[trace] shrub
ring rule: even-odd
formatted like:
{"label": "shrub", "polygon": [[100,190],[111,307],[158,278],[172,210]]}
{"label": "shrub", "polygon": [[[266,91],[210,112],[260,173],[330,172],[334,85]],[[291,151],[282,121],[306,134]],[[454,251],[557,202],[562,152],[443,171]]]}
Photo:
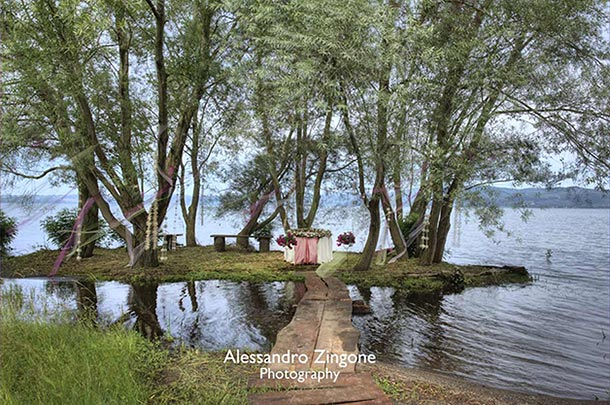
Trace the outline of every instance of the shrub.
{"label": "shrub", "polygon": [[[42,227],[48,238],[55,246],[59,248],[63,247],[70,237],[79,212],[79,209],[72,209],[64,208],[53,215],[46,217],[42,222]],[[110,229],[105,221],[100,220],[98,229],[95,241],[95,246],[107,246],[115,242],[123,242],[116,232]]]}
{"label": "shrub", "polygon": [[[417,222],[419,218],[417,213],[412,212],[398,221],[398,224],[404,239],[408,243],[409,234],[413,227]],[[411,245],[407,246],[408,252],[409,257],[417,257],[418,255],[417,238]]]}
{"label": "shrub", "polygon": [[8,254],[11,249],[10,246],[11,243],[14,239],[17,233],[16,222],[13,218],[9,217],[0,209],[0,256]]}
{"label": "shrub", "polygon": [[270,223],[253,232],[251,236],[255,237],[257,241],[260,241],[260,238],[267,237],[271,238],[272,236],[272,224]]}

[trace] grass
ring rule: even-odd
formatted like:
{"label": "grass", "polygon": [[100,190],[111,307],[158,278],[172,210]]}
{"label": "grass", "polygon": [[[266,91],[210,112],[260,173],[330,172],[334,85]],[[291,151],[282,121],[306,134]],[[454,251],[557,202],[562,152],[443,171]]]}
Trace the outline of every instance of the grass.
{"label": "grass", "polygon": [[242,404],[247,403],[248,377],[258,371],[258,365],[223,363],[225,352],[207,353],[198,350],[179,348],[172,351],[147,340],[136,332],[116,327],[104,330],[95,327],[93,323],[75,323],[72,318],[73,312],[65,307],[53,313],[33,302],[40,303],[41,297],[26,295],[18,287],[4,290],[0,296],[0,404],[25,404]]}
{"label": "grass", "polygon": [[[420,264],[418,258],[412,258],[384,265],[374,264],[368,271],[353,271],[347,266],[339,266],[333,274],[348,284],[355,284],[362,287],[369,288],[375,286],[387,286],[403,290],[421,293],[433,293],[441,291],[449,292],[469,287],[510,283],[526,283],[531,281],[529,274],[522,268],[510,268],[504,269],[488,266],[462,265],[456,265],[444,262],[427,266]],[[348,254],[348,263],[355,264],[358,254]]]}
{"label": "grass", "polygon": [[[210,279],[220,279],[257,282],[266,281],[300,281],[304,278],[296,273],[302,270],[314,270],[316,266],[293,266],[285,262],[281,252],[253,253],[230,247],[224,252],[215,252],[212,246],[182,248],[169,253],[167,261],[163,262],[156,268],[128,268],[128,255],[124,249],[96,249],[93,257],[77,261],[73,258],[66,260],[59,269],[58,275],[85,277],[97,280],[112,280],[132,282],[150,281],[165,282]],[[59,252],[55,250],[42,250],[26,255],[6,258],[3,264],[2,275],[15,277],[32,276],[46,276],[52,269]]]}
{"label": "grass", "polygon": [[189,404],[246,404],[248,392],[248,377],[259,371],[259,366],[251,364],[235,364],[231,362],[223,363],[225,352],[203,352],[192,349],[181,349],[173,355],[162,374],[158,389],[152,396],[153,402],[164,404],[174,403]]}
{"label": "grass", "polygon": [[[135,404],[146,403],[151,395],[154,377],[165,360],[166,354],[134,332],[116,328],[106,331],[96,329],[90,325],[70,323],[69,314],[33,314],[32,308],[25,308],[18,291],[3,292],[0,302],[0,404],[77,404],[82,403]],[[50,315],[54,315],[56,319],[53,323],[43,320]]]}
{"label": "grass", "polygon": [[371,366],[369,367],[375,381],[379,386],[395,403],[404,404],[453,404],[476,405],[497,405],[504,402],[482,395],[471,389],[465,389],[449,383],[445,381],[443,382],[437,380],[427,381],[421,378],[415,378],[410,375],[405,376],[393,369],[388,369],[383,366]]}

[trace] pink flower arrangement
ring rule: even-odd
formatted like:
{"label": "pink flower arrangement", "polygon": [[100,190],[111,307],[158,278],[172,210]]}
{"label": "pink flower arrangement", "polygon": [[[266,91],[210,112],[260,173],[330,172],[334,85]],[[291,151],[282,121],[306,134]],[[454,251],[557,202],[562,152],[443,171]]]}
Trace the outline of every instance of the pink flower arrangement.
{"label": "pink flower arrangement", "polygon": [[276,243],[281,247],[287,247],[288,249],[292,249],[292,246],[296,246],[297,245],[297,241],[293,234],[291,232],[287,232],[286,236],[282,235],[281,235],[276,239]]}
{"label": "pink flower arrangement", "polygon": [[340,234],[337,239],[337,246],[345,245],[349,247],[351,247],[355,242],[355,237],[353,233],[351,232],[346,232],[341,234]]}

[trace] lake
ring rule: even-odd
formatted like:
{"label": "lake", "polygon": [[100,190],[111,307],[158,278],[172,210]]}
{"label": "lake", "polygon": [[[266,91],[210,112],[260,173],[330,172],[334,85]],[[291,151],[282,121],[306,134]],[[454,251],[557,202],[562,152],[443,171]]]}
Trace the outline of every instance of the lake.
{"label": "lake", "polygon": [[[433,370],[493,386],[526,392],[585,399],[608,398],[610,394],[610,252],[609,234],[610,220],[608,210],[580,209],[536,209],[529,222],[523,223],[517,210],[507,210],[503,219],[512,236],[499,234],[492,240],[484,236],[473,219],[458,216],[449,237],[446,261],[459,263],[524,265],[536,278],[531,284],[466,289],[463,293],[434,297],[412,298],[388,288],[359,289],[349,286],[353,298],[362,298],[371,305],[372,314],[354,317],[354,323],[361,333],[361,350],[377,354],[378,358],[405,366]],[[230,346],[265,351],[272,345],[277,331],[290,320],[292,308],[304,288],[298,283],[235,283],[210,280],[191,283],[169,283],[147,288],[112,282],[96,283],[93,287],[99,320],[108,323],[119,320],[137,329],[167,334],[189,345],[213,351]],[[2,290],[16,284],[51,298],[55,304],[82,311],[83,288],[71,281],[27,280],[5,280]],[[39,207],[28,216],[17,206],[4,207],[8,214],[20,216],[20,234],[14,245],[19,254],[31,251],[33,245],[46,243],[37,223],[42,218],[45,207]],[[319,225],[331,229],[334,234],[353,229],[361,247],[366,222],[360,210],[346,208],[340,213],[327,213],[326,222]],[[239,228],[239,217],[224,222],[206,217],[198,240],[210,245],[210,233],[233,232]],[[152,317],[152,326],[142,329],[142,319]],[[179,231],[170,224],[169,231]]]}

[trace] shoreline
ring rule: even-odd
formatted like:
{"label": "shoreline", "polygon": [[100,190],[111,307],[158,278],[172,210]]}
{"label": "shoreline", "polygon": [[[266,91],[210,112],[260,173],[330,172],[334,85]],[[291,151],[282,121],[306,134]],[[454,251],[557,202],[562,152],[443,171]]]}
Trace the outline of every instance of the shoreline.
{"label": "shoreline", "polygon": [[377,361],[374,365],[368,364],[358,366],[358,370],[372,373],[376,381],[397,404],[416,404],[421,402],[448,401],[443,403],[450,403],[492,405],[515,404],[551,405],[606,404],[610,404],[610,400],[582,399],[550,396],[546,394],[528,393],[510,389],[497,388],[456,376],[449,375],[436,371],[404,367],[395,364]]}
{"label": "shoreline", "polygon": [[[221,280],[259,282],[288,281],[304,281],[303,272],[316,270],[317,265],[292,265],[284,261],[282,252],[274,251],[264,253],[252,252],[230,247],[224,252],[215,252],[212,246],[184,247],[168,253],[168,260],[153,268],[128,268],[128,255],[123,248],[111,249],[96,248],[93,257],[77,261],[73,256],[64,262],[55,276],[98,281],[117,281],[130,283],[163,282],[178,282],[216,279]],[[390,287],[415,293],[437,294],[459,292],[465,288],[513,283],[528,283],[532,279],[524,267],[511,266],[459,265],[444,262],[428,266],[420,266],[417,259],[409,259],[390,264],[373,266],[368,271],[354,271],[350,269],[356,261],[359,253],[334,252],[340,258],[330,271],[343,282],[361,287]],[[26,255],[4,257],[0,271],[0,277],[13,278],[48,277],[60,250],[40,250]]]}

